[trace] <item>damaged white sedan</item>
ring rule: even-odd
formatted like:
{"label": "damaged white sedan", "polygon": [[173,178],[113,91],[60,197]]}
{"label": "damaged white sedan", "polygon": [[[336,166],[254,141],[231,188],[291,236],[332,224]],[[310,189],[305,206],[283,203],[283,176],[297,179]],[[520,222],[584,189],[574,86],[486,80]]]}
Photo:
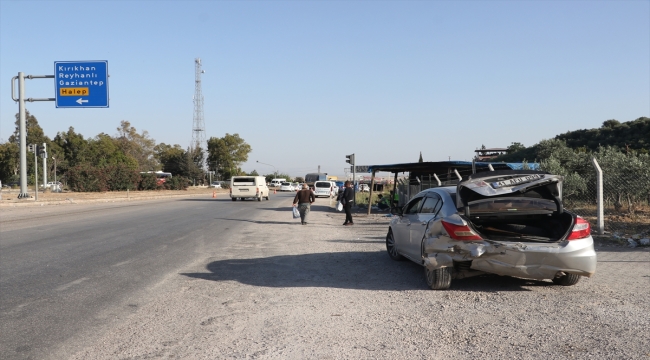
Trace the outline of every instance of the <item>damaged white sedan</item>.
{"label": "damaged white sedan", "polygon": [[562,177],[538,171],[521,170],[477,172],[453,187],[441,187],[428,189],[416,194],[403,208],[392,211],[399,216],[391,221],[386,240],[388,255],[395,260],[409,259],[424,266],[427,284],[432,289],[449,289],[452,279],[459,279],[488,273],[536,280],[550,279],[556,284],[568,286],[576,284],[581,276],[591,277],[596,271],[596,258],[589,222],[564,209],[562,203]]}

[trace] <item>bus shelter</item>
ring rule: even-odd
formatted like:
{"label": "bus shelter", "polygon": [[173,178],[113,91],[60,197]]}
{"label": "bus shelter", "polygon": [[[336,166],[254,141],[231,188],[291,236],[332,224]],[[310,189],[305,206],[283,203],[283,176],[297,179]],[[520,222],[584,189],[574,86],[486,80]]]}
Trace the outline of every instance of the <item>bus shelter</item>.
{"label": "bus shelter", "polygon": [[[535,163],[500,163],[468,161],[441,161],[439,162],[424,162],[378,165],[372,165],[368,167],[368,172],[371,173],[371,181],[369,199],[373,199],[372,196],[375,186],[375,176],[377,172],[387,172],[392,173],[394,177],[392,193],[398,195],[398,206],[404,205],[417,193],[428,188],[443,186],[453,186],[458,184],[465,177],[476,172],[503,170],[519,170],[524,169],[535,170],[539,170],[539,164]],[[398,181],[398,175],[401,173],[408,173],[408,178],[404,181]],[[369,215],[371,212],[371,201],[369,200],[367,210]]]}

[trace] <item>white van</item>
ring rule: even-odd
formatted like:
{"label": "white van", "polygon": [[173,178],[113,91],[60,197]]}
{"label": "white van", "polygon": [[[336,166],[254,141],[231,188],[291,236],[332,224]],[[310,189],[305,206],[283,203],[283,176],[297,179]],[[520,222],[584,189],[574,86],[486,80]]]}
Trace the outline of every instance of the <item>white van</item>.
{"label": "white van", "polygon": [[230,196],[233,202],[238,199],[243,200],[247,198],[257,199],[259,202],[264,198],[269,201],[269,189],[266,183],[265,177],[261,176],[233,176],[231,179]]}
{"label": "white van", "polygon": [[323,196],[326,197],[332,197],[333,183],[329,181],[316,181],[314,184],[314,193],[315,197]]}
{"label": "white van", "polygon": [[283,182],[287,182],[287,180],[283,178],[275,178],[277,179],[272,179],[270,185],[272,187],[280,187],[282,183]]}

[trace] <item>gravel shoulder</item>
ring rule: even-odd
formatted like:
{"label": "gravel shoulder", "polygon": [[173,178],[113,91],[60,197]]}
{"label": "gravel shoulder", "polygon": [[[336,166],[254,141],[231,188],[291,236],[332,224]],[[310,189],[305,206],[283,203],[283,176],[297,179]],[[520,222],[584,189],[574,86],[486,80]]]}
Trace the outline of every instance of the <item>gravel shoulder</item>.
{"label": "gravel shoulder", "polygon": [[203,258],[182,268],[149,291],[150,295],[137,304],[124,303],[131,315],[114,321],[109,330],[69,340],[52,358],[97,359],[191,358],[196,359],[293,359],[406,358],[415,359],[448,358],[520,359],[611,358],[644,359],[650,357],[650,252],[647,248],[599,247],[597,275],[570,287],[556,286],[548,282],[489,276],[457,280],[448,291],[428,291],[421,267],[408,261],[394,262],[386,255],[384,239],[389,219],[382,215],[355,214],[355,226],[341,226],[345,214],[333,211],[327,199],[317,199],[305,227],[290,217],[290,199],[278,209],[268,208],[260,218],[239,220],[242,225],[227,247],[205,245]]}

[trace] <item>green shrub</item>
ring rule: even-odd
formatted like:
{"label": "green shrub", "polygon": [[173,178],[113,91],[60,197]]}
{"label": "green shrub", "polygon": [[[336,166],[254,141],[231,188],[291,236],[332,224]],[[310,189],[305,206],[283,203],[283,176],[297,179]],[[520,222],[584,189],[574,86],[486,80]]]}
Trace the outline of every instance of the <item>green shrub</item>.
{"label": "green shrub", "polygon": [[103,168],[108,177],[108,189],[111,191],[116,191],[133,190],[138,189],[138,185],[140,181],[140,173],[136,170],[127,165],[122,163],[119,163],[114,165],[110,165]]}
{"label": "green shrub", "polygon": [[108,190],[108,177],[106,172],[102,169],[96,168],[88,164],[80,164],[69,169],[66,175],[69,189],[78,192],[102,192]]}
{"label": "green shrub", "polygon": [[163,185],[164,188],[168,190],[185,190],[189,187],[190,183],[190,179],[186,178],[182,176],[175,176],[167,179]]}
{"label": "green shrub", "polygon": [[143,174],[140,174],[140,181],[138,185],[138,190],[159,190],[163,188],[163,186],[162,185],[158,185],[157,179],[155,174],[147,173]]}

